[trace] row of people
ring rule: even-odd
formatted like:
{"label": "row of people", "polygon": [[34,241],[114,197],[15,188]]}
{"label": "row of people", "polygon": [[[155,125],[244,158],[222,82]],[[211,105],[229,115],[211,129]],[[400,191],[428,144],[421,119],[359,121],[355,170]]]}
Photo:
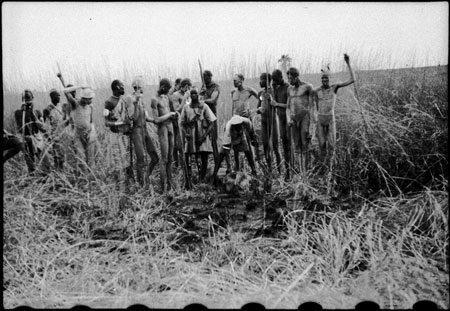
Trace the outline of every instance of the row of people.
{"label": "row of people", "polygon": [[[227,122],[220,152],[217,146],[218,131],[217,122],[217,105],[220,93],[220,86],[212,81],[212,73],[207,70],[203,72],[204,83],[200,91],[193,87],[189,79],[179,79],[176,87],[172,88],[169,79],[161,79],[156,96],[151,99],[152,117],[147,113],[143,102],[144,80],[138,76],[132,83],[133,93],[125,96],[124,85],[119,79],[111,83],[112,95],[105,101],[104,114],[111,159],[108,164],[117,180],[128,180],[133,177],[132,152],[136,155],[137,180],[142,185],[147,183],[154,168],[159,161],[162,191],[169,189],[173,186],[172,175],[172,164],[185,167],[187,184],[192,175],[191,162],[193,155],[200,168],[199,179],[203,180],[206,174],[209,154],[213,153],[215,162],[214,177],[224,159],[227,164],[227,172],[231,171],[230,155],[229,150],[234,149],[237,170],[239,167],[239,152],[244,152],[249,162],[253,174],[257,174],[251,145],[258,147],[250,106],[250,98],[255,97],[258,101],[256,112],[261,115],[261,135],[266,163],[270,172],[272,168],[272,152],[275,156],[278,171],[281,171],[281,156],[278,146],[280,137],[283,147],[286,179],[290,178],[294,154],[300,155],[300,166],[307,167],[311,127],[317,125],[317,132],[322,156],[326,155],[327,143],[332,149],[335,141],[335,126],[334,109],[337,90],[354,82],[354,77],[349,62],[349,58],[346,54],[344,58],[350,70],[351,78],[348,82],[329,84],[330,72],[328,68],[322,70],[322,85],[316,89],[309,83],[301,81],[297,68],[290,68],[287,73],[289,83],[285,83],[281,70],[261,74],[260,79],[261,92],[257,93],[254,89],[243,85],[244,77],[240,74],[235,75],[233,81],[235,88],[232,92],[232,118]],[[62,168],[64,155],[60,142],[63,138],[64,129],[70,125],[73,129],[73,144],[76,153],[88,166],[92,164],[96,139],[96,133],[92,118],[92,100],[95,95],[91,88],[68,86],[63,89],[69,106],[61,106],[59,92],[55,90],[50,91],[51,106],[44,110],[44,123],[38,121],[43,119],[41,113],[32,109],[33,94],[28,90],[24,91],[22,109],[15,112],[17,125],[24,138],[26,159],[30,171],[34,170],[34,156],[38,154],[36,136],[39,131],[47,132],[42,125],[48,120],[53,146],[52,154],[57,168]],[[157,125],[161,159],[148,130],[146,122],[151,122]],[[77,100],[74,93],[81,88],[81,97]],[[150,164],[146,165],[146,153],[150,158]],[[258,159],[259,152],[257,147],[255,151]],[[49,160],[42,161],[48,165]]]}

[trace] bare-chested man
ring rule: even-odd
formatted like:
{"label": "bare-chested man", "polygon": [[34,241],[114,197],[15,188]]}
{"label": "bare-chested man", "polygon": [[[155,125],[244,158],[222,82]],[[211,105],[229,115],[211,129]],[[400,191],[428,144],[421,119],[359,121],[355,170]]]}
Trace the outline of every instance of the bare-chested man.
{"label": "bare-chested man", "polygon": [[[71,116],[75,128],[74,145],[76,149],[77,155],[81,160],[78,164],[78,173],[79,173],[86,169],[85,165],[91,168],[94,164],[94,156],[97,137],[92,115],[93,115],[93,110],[92,101],[95,95],[92,89],[82,86],[65,87],[64,90],[65,95],[71,107]],[[78,89],[82,89],[79,101],[72,96],[72,92]]]}
{"label": "bare-chested man", "polygon": [[252,88],[243,86],[244,76],[241,74],[236,74],[233,79],[234,86],[236,89],[231,91],[232,103],[232,115],[238,115],[242,117],[248,118],[252,120],[250,109],[250,97],[255,97],[253,98],[258,99],[258,95],[256,91]]}
{"label": "bare-chested man", "polygon": [[280,136],[283,146],[284,157],[285,163],[285,179],[286,181],[290,179],[290,169],[291,149],[289,128],[287,124],[286,110],[287,106],[288,92],[289,84],[283,80],[283,76],[281,70],[277,69],[272,72],[273,85],[274,89],[274,97],[271,101],[272,106],[278,108],[276,109],[278,120],[279,132]]}
{"label": "bare-chested man", "polygon": [[[174,93],[169,99],[171,98],[173,104],[173,108],[177,113],[181,114],[182,108],[183,110],[184,105],[190,102],[190,93],[189,91],[192,86],[190,79],[186,78],[181,80],[180,85],[180,89]],[[182,151],[183,147],[184,135],[184,131],[179,130],[180,126],[177,127],[175,123],[174,133],[175,137],[174,138],[174,160],[176,167],[182,166],[182,157],[184,157],[184,153]]]}
{"label": "bare-chested man", "polygon": [[272,166],[272,150],[275,154],[278,171],[280,171],[281,157],[278,147],[278,140],[279,138],[277,121],[274,110],[270,104],[273,97],[273,90],[270,86],[272,76],[268,73],[262,73],[260,76],[260,86],[264,89],[259,92],[258,97],[257,113],[261,115],[261,135],[265,158],[268,166],[269,172],[271,172]]}
{"label": "bare-chested man", "polygon": [[344,59],[348,66],[351,78],[345,82],[338,82],[330,85],[330,69],[329,67],[322,69],[322,85],[314,90],[314,100],[317,108],[318,114],[317,132],[318,136],[320,151],[320,155],[321,161],[324,161],[327,156],[327,149],[331,152],[334,148],[336,140],[335,108],[336,98],[338,89],[354,83],[354,74],[351,68],[349,56],[344,53]]}
{"label": "bare-chested man", "polygon": [[[149,117],[144,104],[143,97],[144,81],[142,77],[138,76],[133,80],[132,85],[134,91],[132,95],[128,95],[125,99],[128,107],[130,107],[132,112],[132,119],[133,123],[131,135],[132,142],[136,157],[137,176],[139,184],[142,186],[149,181],[149,178],[153,171],[154,167],[158,164],[159,160],[155,145],[148,131],[146,122],[154,122],[154,119]],[[148,165],[148,169],[145,161],[145,152],[150,156],[150,162]]]}
{"label": "bare-chested man", "polygon": [[[202,74],[203,74],[203,79],[205,84],[200,91],[199,95],[202,96],[204,101],[209,107],[215,116],[217,117],[217,106],[220,93],[220,86],[212,80],[212,72],[209,70],[204,70]],[[212,143],[213,152],[214,154],[215,160],[217,160],[218,154],[218,148],[217,144],[218,134],[218,126],[217,122],[213,124],[213,128],[210,135]]]}
{"label": "bare-chested man", "polygon": [[171,98],[174,105],[174,108],[176,112],[181,113],[182,110],[184,105],[190,101],[190,99],[189,95],[190,95],[189,91],[192,86],[192,81],[188,78],[186,78],[181,80],[180,85],[180,89],[172,94]]}
{"label": "bare-chested man", "polygon": [[174,87],[169,90],[168,95],[168,96],[172,96],[175,92],[179,91],[181,86],[181,81],[182,79],[180,78],[176,78],[175,82],[174,83]]}
{"label": "bare-chested man", "polygon": [[310,134],[311,117],[314,118],[313,91],[313,87],[310,83],[304,82],[299,79],[299,72],[297,68],[291,67],[287,73],[289,82],[291,86],[288,89],[288,98],[286,114],[288,124],[291,129],[291,136],[294,146],[294,150],[296,154],[300,154],[299,162],[301,171],[306,170],[309,166],[309,162],[308,145],[310,141]]}
{"label": "bare-chested man", "polygon": [[173,182],[172,179],[172,168],[171,168],[173,156],[174,144],[174,133],[172,121],[178,117],[177,112],[170,112],[169,99],[167,95],[171,87],[170,81],[164,77],[160,82],[156,97],[152,98],[151,105],[157,126],[158,126],[158,133],[161,152],[160,168],[161,188],[163,193],[171,190]]}

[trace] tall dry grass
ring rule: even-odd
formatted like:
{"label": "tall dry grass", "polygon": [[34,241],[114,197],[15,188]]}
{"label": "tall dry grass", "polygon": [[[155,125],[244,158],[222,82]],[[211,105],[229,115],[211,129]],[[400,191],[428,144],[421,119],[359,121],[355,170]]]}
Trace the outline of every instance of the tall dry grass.
{"label": "tall dry grass", "polygon": [[[182,307],[195,301],[211,307],[238,308],[249,302],[261,302],[268,308],[296,308],[305,301],[317,301],[325,308],[352,308],[362,300],[373,300],[383,308],[411,308],[417,300],[433,300],[441,309],[449,306],[448,286],[449,282],[447,116],[448,107],[447,66],[404,70],[358,72],[358,83],[364,116],[369,127],[366,131],[351,87],[339,90],[337,109],[338,136],[333,180],[337,198],[328,198],[323,176],[314,169],[286,184],[280,177],[274,180],[273,193],[263,196],[264,213],[272,201],[287,201],[278,224],[266,224],[272,236],[256,230],[264,219],[254,224],[227,219],[223,224],[213,215],[199,219],[191,208],[218,210],[218,191],[204,185],[196,185],[192,191],[183,191],[180,186],[172,196],[161,196],[153,189],[134,189],[125,195],[115,191],[102,154],[98,154],[94,175],[77,176],[67,171],[63,174],[53,171],[46,180],[27,176],[22,155],[12,159],[4,165],[3,299],[5,308],[27,305],[39,308],[70,307],[78,303],[95,307],[126,307],[137,302],[153,307]],[[110,93],[107,87],[96,90],[94,121],[99,128],[100,151],[108,150],[102,127],[101,106]],[[232,81],[219,81],[222,91],[219,113],[220,129],[230,112]],[[36,92],[36,107],[43,109],[49,95]],[[303,74],[302,79],[319,86],[320,76]],[[258,80],[249,78],[243,83],[258,89]],[[344,80],[349,76],[345,72],[334,75],[336,80]],[[146,102],[157,88],[151,86],[146,91]],[[182,174],[178,171],[175,177],[178,186],[182,183]],[[158,183],[157,168],[151,183]],[[4,125],[14,127],[13,120]]]}

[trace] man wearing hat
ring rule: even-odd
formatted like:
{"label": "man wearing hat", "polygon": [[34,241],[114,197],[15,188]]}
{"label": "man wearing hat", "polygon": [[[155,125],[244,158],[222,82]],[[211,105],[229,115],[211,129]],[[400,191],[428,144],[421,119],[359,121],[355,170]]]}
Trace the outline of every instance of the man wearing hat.
{"label": "man wearing hat", "polygon": [[335,106],[338,89],[354,83],[354,74],[351,68],[348,54],[344,54],[344,60],[349,68],[351,78],[345,82],[338,82],[330,85],[330,74],[331,76],[329,65],[326,68],[322,69],[322,78],[321,76],[322,85],[314,90],[314,100],[318,113],[317,131],[320,151],[320,157],[321,161],[325,161],[325,157],[327,157],[327,148],[329,152],[334,149],[336,138],[335,113]]}
{"label": "man wearing hat", "polygon": [[[69,103],[71,112],[71,117],[75,129],[74,138],[74,146],[76,150],[77,156],[81,159],[81,163],[78,163],[78,173],[85,170],[84,164],[91,168],[94,163],[94,155],[97,136],[96,133],[92,118],[93,109],[92,105],[92,101],[95,95],[91,88],[82,86],[74,86],[72,87],[67,87],[63,89],[65,95]],[[80,100],[75,99],[71,93],[77,89],[81,89]]]}
{"label": "man wearing hat", "polygon": [[172,167],[174,144],[173,120],[176,120],[178,116],[177,112],[171,112],[170,110],[168,93],[171,87],[170,81],[166,78],[160,79],[159,87],[157,94],[151,101],[151,105],[155,119],[154,121],[158,128],[159,143],[161,152],[160,167],[161,189],[163,193],[171,190],[173,186],[172,175]]}
{"label": "man wearing hat", "polygon": [[311,83],[304,82],[299,79],[299,72],[297,68],[291,67],[287,73],[290,86],[288,89],[288,99],[286,113],[287,121],[291,131],[291,136],[294,147],[294,151],[296,154],[300,154],[299,162],[301,171],[306,170],[309,166],[309,160],[308,145],[311,139],[310,132],[310,118],[314,116],[313,93],[313,87]]}
{"label": "man wearing hat", "polygon": [[213,176],[213,181],[216,179],[217,173],[224,158],[226,158],[229,153],[231,148],[233,148],[237,172],[239,169],[239,152],[243,152],[246,156],[252,171],[252,175],[256,176],[256,169],[252,151],[247,137],[250,137],[250,143],[255,146],[257,144],[256,139],[256,135],[254,131],[253,125],[250,119],[236,115],[234,115],[226,124],[225,132],[223,138],[223,143],[219,153],[219,158],[215,165]]}
{"label": "man wearing hat", "polygon": [[15,111],[15,118],[18,131],[22,134],[23,140],[25,144],[25,158],[28,168],[29,173],[33,174],[36,168],[35,162],[35,158],[41,158],[42,167],[42,171],[45,175],[49,172],[51,164],[43,135],[46,131],[43,123],[41,111],[33,109],[33,102],[34,96],[30,90],[25,90],[22,96],[22,104],[21,109]]}

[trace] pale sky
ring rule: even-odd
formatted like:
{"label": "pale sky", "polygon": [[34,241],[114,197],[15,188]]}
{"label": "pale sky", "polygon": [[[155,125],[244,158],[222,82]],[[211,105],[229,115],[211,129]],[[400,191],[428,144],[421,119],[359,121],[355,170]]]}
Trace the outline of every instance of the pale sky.
{"label": "pale sky", "polygon": [[118,2],[2,2],[2,41],[4,86],[22,88],[34,86],[39,89],[43,84],[35,81],[55,75],[56,61],[60,63],[63,70],[75,71],[82,77],[86,71],[109,72],[110,77],[121,78],[124,70],[135,71],[143,70],[153,84],[159,74],[172,79],[183,74],[197,74],[196,68],[198,57],[210,69],[230,64],[233,54],[236,63],[248,60],[262,66],[268,58],[273,65],[281,55],[288,53],[293,59],[293,65],[306,72],[318,72],[322,64],[331,62],[335,68],[341,68],[342,53],[347,52],[359,67],[397,67],[448,64],[449,10],[447,2],[354,3],[328,2],[317,3],[299,2],[229,2],[191,2],[147,2],[126,3]]}

